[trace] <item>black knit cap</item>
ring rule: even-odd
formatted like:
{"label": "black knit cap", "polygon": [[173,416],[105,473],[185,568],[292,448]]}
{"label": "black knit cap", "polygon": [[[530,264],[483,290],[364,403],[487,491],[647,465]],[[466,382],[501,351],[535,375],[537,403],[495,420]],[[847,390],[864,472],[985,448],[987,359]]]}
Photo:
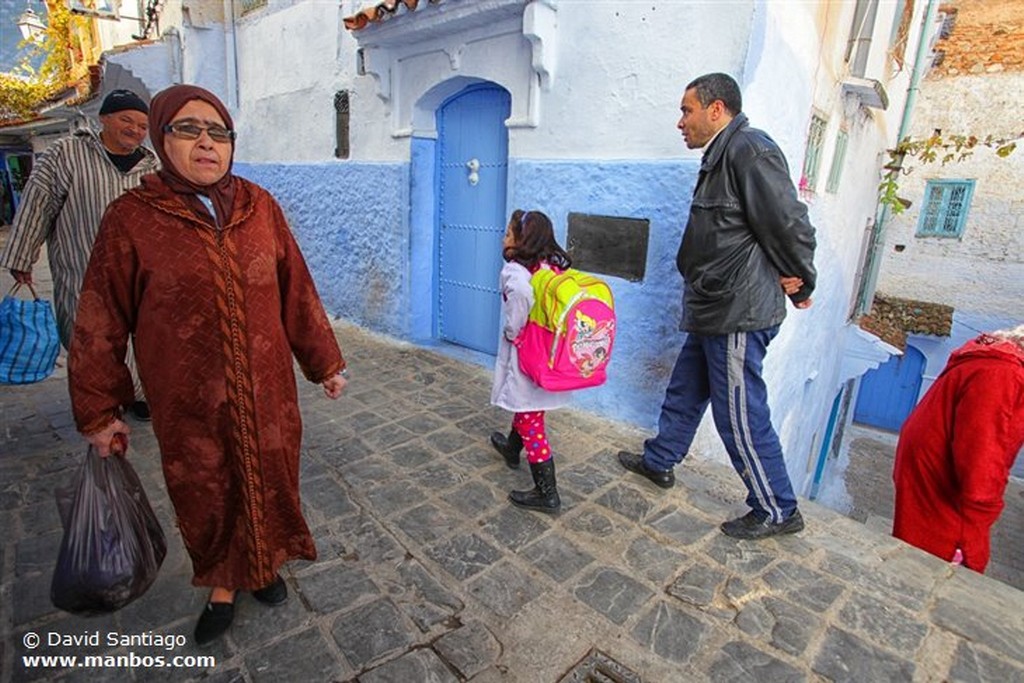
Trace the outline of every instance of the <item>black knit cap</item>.
{"label": "black knit cap", "polygon": [[103,115],[113,113],[125,110],[135,110],[148,115],[149,111],[148,105],[141,98],[131,91],[126,89],[118,89],[112,91],[106,96],[98,114]]}

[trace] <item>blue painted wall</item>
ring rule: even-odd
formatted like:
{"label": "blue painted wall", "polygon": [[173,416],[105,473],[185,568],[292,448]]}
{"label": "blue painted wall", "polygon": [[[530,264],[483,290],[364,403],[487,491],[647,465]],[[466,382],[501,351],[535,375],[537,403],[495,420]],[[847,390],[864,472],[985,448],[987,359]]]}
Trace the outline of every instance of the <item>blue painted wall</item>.
{"label": "blue painted wall", "polygon": [[606,277],[614,292],[619,326],[606,386],[576,393],[575,406],[645,427],[655,427],[665,387],[684,337],[678,329],[682,307],[682,284],[675,261],[699,167],[699,161],[603,161],[541,162],[515,159],[510,162],[509,213],[516,208],[543,210],[553,221],[559,241],[565,246],[569,212],[578,212],[650,220],[650,236],[644,281],[632,282],[613,277]]}
{"label": "blue painted wall", "polygon": [[[305,165],[270,165],[236,164],[235,172],[264,186],[277,198],[290,222],[329,313],[381,332],[416,342],[425,342],[431,336],[433,275],[433,187],[423,179],[432,175],[433,153],[432,140],[412,140],[412,175],[408,164],[332,163]],[[684,337],[678,328],[682,304],[682,284],[674,263],[699,166],[697,161],[535,161],[510,159],[508,211],[518,208],[542,210],[552,218],[559,241],[565,245],[568,213],[575,212],[648,219],[651,224],[645,280],[636,283],[608,276],[616,298],[619,332],[606,386],[577,393],[575,406],[648,428],[655,426],[667,379]]]}
{"label": "blue painted wall", "polygon": [[267,188],[281,205],[302,250],[327,311],[331,314],[384,333],[401,337],[407,337],[409,288],[408,189],[408,164],[331,163],[302,165],[257,165],[236,163],[232,171]]}

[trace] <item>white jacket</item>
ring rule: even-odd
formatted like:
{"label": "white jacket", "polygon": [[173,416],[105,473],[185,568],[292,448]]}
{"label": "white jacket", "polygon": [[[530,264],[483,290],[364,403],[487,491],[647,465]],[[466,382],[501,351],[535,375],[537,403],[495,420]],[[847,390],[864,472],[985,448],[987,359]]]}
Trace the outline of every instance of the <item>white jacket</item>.
{"label": "white jacket", "polygon": [[522,373],[519,367],[517,350],[512,343],[526,324],[534,301],[533,291],[530,283],[531,275],[528,269],[516,262],[507,262],[502,269],[499,278],[502,301],[501,313],[502,327],[494,373],[494,379],[491,397],[491,404],[513,412],[527,412],[547,410],[563,407],[569,403],[573,392],[550,392],[540,387]]}

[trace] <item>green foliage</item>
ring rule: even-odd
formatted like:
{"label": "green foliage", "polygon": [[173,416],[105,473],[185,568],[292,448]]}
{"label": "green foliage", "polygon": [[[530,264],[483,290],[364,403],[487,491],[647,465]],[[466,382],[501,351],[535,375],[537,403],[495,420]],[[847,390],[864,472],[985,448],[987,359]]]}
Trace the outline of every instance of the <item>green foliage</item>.
{"label": "green foliage", "polygon": [[[48,3],[47,26],[45,32],[36,40],[23,40],[20,45],[27,49],[27,54],[19,65],[10,73],[0,75],[0,120],[16,120],[32,118],[39,107],[73,80],[74,56],[79,49],[76,40],[77,31],[88,28],[87,19],[71,14],[65,2]],[[30,66],[30,60],[41,54],[43,59],[38,72]]]}
{"label": "green foliage", "polygon": [[879,202],[897,215],[911,206],[911,202],[899,196],[899,181],[901,176],[909,173],[914,169],[903,166],[908,159],[915,159],[923,164],[938,163],[944,166],[949,163],[959,163],[970,157],[979,146],[992,149],[999,158],[1006,158],[1016,150],[1017,142],[1024,137],[1024,131],[1015,135],[999,138],[989,135],[984,138],[979,138],[974,135],[964,135],[954,134],[943,136],[940,130],[936,130],[930,137],[916,139],[908,137],[899,142],[895,148],[887,150],[889,161],[883,168],[886,172],[879,186]]}
{"label": "green foliage", "polygon": [[18,120],[32,118],[38,105],[54,94],[56,88],[42,81],[26,66],[22,65],[19,72],[11,73],[0,73],[0,120]]}

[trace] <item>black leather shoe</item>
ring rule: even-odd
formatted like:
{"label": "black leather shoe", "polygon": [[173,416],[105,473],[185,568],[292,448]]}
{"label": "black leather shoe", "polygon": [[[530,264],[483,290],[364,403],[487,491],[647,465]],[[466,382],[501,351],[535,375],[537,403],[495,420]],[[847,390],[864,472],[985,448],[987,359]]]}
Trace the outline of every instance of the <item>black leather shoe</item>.
{"label": "black leather shoe", "polygon": [[136,400],[130,407],[130,410],[135,419],[142,421],[151,421],[151,413],[147,401]]}
{"label": "black leather shoe", "polygon": [[261,603],[271,606],[277,606],[282,604],[287,601],[288,597],[287,585],[283,579],[279,574],[272,583],[265,587],[252,592],[253,597]]}
{"label": "black leather shoe", "polygon": [[798,509],[788,518],[778,523],[771,522],[769,516],[752,510],[742,517],[725,522],[719,527],[725,535],[742,540],[757,540],[779,535],[795,533],[804,529],[804,522]]}
{"label": "black leather shoe", "polygon": [[194,636],[197,645],[204,646],[220,638],[229,628],[233,622],[234,612],[234,603],[216,603],[208,602],[200,616],[195,628]]}
{"label": "black leather shoe", "polygon": [[674,471],[670,470],[662,472],[648,469],[643,460],[642,454],[637,454],[626,451],[620,451],[618,454],[618,459],[621,465],[626,469],[639,475],[643,476],[659,487],[667,489],[673,487],[675,483]]}

